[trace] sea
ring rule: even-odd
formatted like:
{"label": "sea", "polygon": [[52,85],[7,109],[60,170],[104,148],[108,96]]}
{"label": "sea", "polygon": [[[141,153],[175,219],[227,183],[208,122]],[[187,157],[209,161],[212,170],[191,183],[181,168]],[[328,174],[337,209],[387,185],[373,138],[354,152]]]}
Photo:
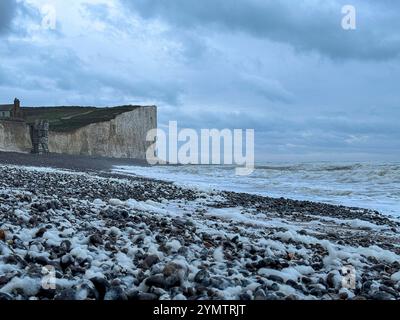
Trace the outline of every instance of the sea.
{"label": "sea", "polygon": [[400,162],[382,163],[315,162],[311,163],[260,163],[256,165],[253,174],[246,176],[235,176],[235,166],[200,165],[164,166],[143,167],[137,166],[120,166],[113,168],[116,172],[173,182],[181,186],[193,187],[204,190],[223,190],[248,193],[278,198],[282,197],[300,200],[306,200],[339,205],[372,209],[391,216],[400,217]]}

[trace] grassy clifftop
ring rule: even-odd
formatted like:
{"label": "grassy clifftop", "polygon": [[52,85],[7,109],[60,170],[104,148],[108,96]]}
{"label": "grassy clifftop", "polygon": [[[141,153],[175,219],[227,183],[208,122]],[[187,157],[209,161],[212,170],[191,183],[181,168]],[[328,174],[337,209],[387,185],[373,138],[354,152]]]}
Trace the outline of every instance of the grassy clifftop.
{"label": "grassy clifftop", "polygon": [[73,131],[93,123],[109,121],[113,119],[120,114],[131,111],[141,106],[125,105],[127,106],[121,106],[109,108],[84,107],[72,106],[46,107],[26,107],[22,108],[26,122],[29,123],[33,123],[37,120],[48,120],[50,125],[50,131],[67,132]]}

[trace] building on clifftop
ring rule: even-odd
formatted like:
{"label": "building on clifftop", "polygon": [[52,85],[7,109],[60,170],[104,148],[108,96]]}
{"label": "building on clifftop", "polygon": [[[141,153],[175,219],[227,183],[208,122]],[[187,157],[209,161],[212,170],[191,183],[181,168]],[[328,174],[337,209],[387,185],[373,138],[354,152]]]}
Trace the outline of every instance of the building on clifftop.
{"label": "building on clifftop", "polygon": [[20,100],[16,98],[15,97],[14,104],[10,104],[0,105],[0,118],[7,119],[23,118],[22,117],[22,111],[20,105]]}

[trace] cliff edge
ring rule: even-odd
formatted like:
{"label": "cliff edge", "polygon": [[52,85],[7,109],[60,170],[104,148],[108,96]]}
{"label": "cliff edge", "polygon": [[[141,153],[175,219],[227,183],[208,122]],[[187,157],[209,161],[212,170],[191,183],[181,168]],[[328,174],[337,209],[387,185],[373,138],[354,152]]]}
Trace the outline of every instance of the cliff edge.
{"label": "cliff edge", "polygon": [[50,124],[49,139],[49,149],[51,153],[78,155],[100,156],[118,158],[145,159],[147,150],[154,142],[146,142],[147,131],[157,128],[157,106],[122,106],[111,108],[75,107],[23,108],[25,122],[0,120],[0,151],[30,152],[32,145],[30,136],[29,125],[37,120],[48,120]]}

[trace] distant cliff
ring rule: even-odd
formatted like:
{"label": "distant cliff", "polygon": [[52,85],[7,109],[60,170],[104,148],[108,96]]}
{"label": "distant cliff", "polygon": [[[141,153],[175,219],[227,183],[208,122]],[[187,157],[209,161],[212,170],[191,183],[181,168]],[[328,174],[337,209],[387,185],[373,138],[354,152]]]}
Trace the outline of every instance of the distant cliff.
{"label": "distant cliff", "polygon": [[0,120],[0,151],[23,152],[30,152],[32,146],[30,137],[29,128],[25,123],[20,121],[16,121]]}
{"label": "distant cliff", "polygon": [[[153,106],[128,106],[123,107],[100,109],[102,108],[80,108],[74,107],[56,108],[60,111],[56,112],[55,108],[40,108],[36,115],[34,108],[29,108],[27,121],[31,122],[37,119],[50,119],[49,146],[50,152],[79,155],[104,156],[118,158],[126,158],[145,159],[147,149],[152,143],[146,141],[147,132],[151,129],[157,128],[157,108]],[[0,121],[0,150],[7,151],[29,152],[32,147],[28,125],[20,122],[6,121]],[[66,113],[72,111],[76,112],[72,115]]]}
{"label": "distant cliff", "polygon": [[156,107],[141,107],[129,112],[120,114],[110,121],[95,123],[85,126],[72,132],[56,132],[50,131],[49,138],[49,144],[50,152],[59,153],[105,156],[119,158],[128,158],[145,159],[146,150],[151,143],[146,142],[147,131],[157,127],[156,122]]}

